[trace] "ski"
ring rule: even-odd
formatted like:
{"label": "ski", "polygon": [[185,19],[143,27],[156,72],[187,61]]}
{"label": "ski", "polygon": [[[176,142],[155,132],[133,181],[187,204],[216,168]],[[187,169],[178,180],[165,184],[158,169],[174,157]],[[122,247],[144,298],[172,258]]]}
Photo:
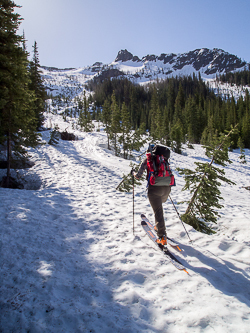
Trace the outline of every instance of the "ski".
{"label": "ski", "polygon": [[[178,244],[172,239],[168,237],[167,236],[167,240],[168,244],[175,248],[177,248],[180,252],[182,251]],[[150,229],[151,228],[153,230],[154,230],[154,226],[148,219],[144,214],[141,214],[141,219],[146,222]]]}
{"label": "ski", "polygon": [[141,223],[142,227],[151,240],[153,241],[155,245],[157,245],[159,249],[163,252],[170,261],[178,270],[182,270],[186,272],[188,275],[188,272],[181,262],[171,253],[167,247],[157,243],[157,241],[156,243],[157,237],[153,230],[151,229],[147,223],[147,222],[142,220]]}

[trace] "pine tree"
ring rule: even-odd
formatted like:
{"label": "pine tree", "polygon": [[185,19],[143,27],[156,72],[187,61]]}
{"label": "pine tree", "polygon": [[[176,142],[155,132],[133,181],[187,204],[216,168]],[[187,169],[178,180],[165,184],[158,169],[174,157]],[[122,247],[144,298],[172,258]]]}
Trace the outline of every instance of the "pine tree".
{"label": "pine tree", "polygon": [[154,86],[151,100],[150,117],[150,133],[153,139],[156,140],[158,139],[157,133],[158,123],[157,114],[159,111],[159,106],[158,101],[157,90],[155,86]]}
{"label": "pine tree", "polygon": [[167,116],[169,123],[172,123],[173,121],[174,108],[175,102],[175,96],[173,84],[173,79],[170,79],[169,83],[167,87],[167,102],[166,109],[167,107],[166,113],[167,111]]}
{"label": "pine tree", "polygon": [[89,104],[87,100],[85,91],[84,90],[84,95],[82,107],[80,103],[81,108],[79,110],[79,117],[78,122],[81,128],[84,132],[92,132],[94,125],[92,122],[91,116],[89,108]]}
{"label": "pine tree", "polygon": [[242,139],[244,144],[246,148],[250,148],[250,96],[248,90],[246,91],[245,104],[245,114],[243,118],[242,131]]}
{"label": "pine tree", "polygon": [[247,163],[245,155],[244,145],[242,140],[240,136],[237,143],[237,145],[240,149],[240,153],[241,153],[239,157],[240,161],[240,163],[245,164]]}
{"label": "pine tree", "polygon": [[233,127],[234,126],[236,125],[236,111],[235,100],[233,96],[232,98],[227,101],[227,111],[226,128],[229,130],[232,124]]}
{"label": "pine tree", "polygon": [[110,143],[111,125],[111,110],[110,105],[107,99],[106,99],[103,106],[102,116],[102,120],[105,126],[105,130],[107,134],[108,146],[109,151],[110,149]]}
{"label": "pine tree", "polygon": [[180,120],[178,120],[174,126],[172,126],[170,135],[171,137],[171,146],[174,152],[181,154],[182,144],[182,143],[184,139],[183,129],[182,124]]}
{"label": "pine tree", "polygon": [[130,102],[129,104],[130,118],[131,116],[130,121],[133,127],[133,128],[137,128],[138,124],[138,120],[139,116],[138,107],[136,99],[136,97],[135,88],[134,90],[132,86],[130,89]]}
{"label": "pine tree", "polygon": [[34,103],[35,113],[37,120],[37,129],[41,128],[44,121],[44,112],[46,108],[45,99],[46,101],[46,93],[43,85],[43,81],[41,76],[41,72],[40,68],[39,59],[38,49],[36,41],[34,42],[33,51],[33,58],[29,65],[30,81],[29,88],[34,91],[35,95],[35,99],[36,98]]}
{"label": "pine tree", "polygon": [[165,143],[165,132],[166,134],[165,128],[164,119],[163,115],[159,106],[158,105],[157,111],[155,116],[156,120],[156,127],[154,132],[154,136],[156,140],[163,144]]}
{"label": "pine tree", "polygon": [[213,163],[226,167],[226,163],[231,163],[228,156],[228,149],[230,145],[230,135],[235,131],[235,127],[226,135],[222,135],[219,139],[215,136],[211,145],[205,147],[207,156],[211,158],[210,163],[194,162],[197,166],[195,171],[188,169],[177,169],[184,177],[186,183],[182,190],[189,190],[193,195],[189,202],[186,211],[182,216],[183,221],[191,226],[198,231],[209,234],[216,233],[209,225],[210,221],[215,224],[219,215],[215,208],[219,209],[223,207],[219,202],[222,198],[219,188],[221,180],[229,184],[234,184],[233,182],[226,178],[224,169],[213,166]]}
{"label": "pine tree", "polygon": [[[129,174],[125,175],[123,175],[123,179],[122,180],[115,189],[121,192],[129,192],[132,190],[133,186],[141,185],[142,184],[142,180],[137,180],[135,177],[133,180],[133,177],[130,172]],[[130,165],[131,169],[132,169],[136,172],[138,171],[139,167],[139,165],[135,163],[131,162]]]}
{"label": "pine tree", "polygon": [[118,144],[118,132],[119,134],[121,129],[120,126],[120,111],[116,101],[115,93],[113,92],[111,99],[112,100],[111,107],[111,115],[112,113],[111,120],[110,135],[113,146],[115,151],[115,155],[118,156],[120,152],[120,148]]}
{"label": "pine tree", "polygon": [[171,144],[170,133],[171,124],[169,118],[169,114],[167,106],[164,107],[163,118],[163,129],[164,141],[162,143],[168,146],[172,145]]}
{"label": "pine tree", "polygon": [[0,22],[1,26],[0,33],[0,120],[0,143],[7,145],[7,176],[4,180],[3,186],[9,187],[11,179],[10,172],[12,157],[12,153],[17,158],[23,160],[28,157],[26,147],[30,146],[35,147],[39,142],[36,130],[36,118],[34,110],[35,95],[29,88],[28,55],[23,47],[23,38],[16,34],[21,20],[20,15],[14,12],[18,6],[11,0],[2,0],[0,3]]}
{"label": "pine tree", "polygon": [[194,98],[190,95],[186,102],[185,107],[185,121],[187,128],[186,133],[187,131],[188,141],[191,143],[198,143],[199,139],[199,133],[200,121],[198,111],[195,102]]}
{"label": "pine tree", "polygon": [[127,106],[126,107],[125,101],[122,105],[121,114],[121,135],[119,138],[119,142],[122,144],[123,148],[123,155],[124,159],[127,159],[128,157],[128,153],[130,149],[131,145],[131,139],[130,134],[132,127],[131,129],[130,117]]}
{"label": "pine tree", "polygon": [[179,119],[183,125],[183,111],[185,104],[185,98],[183,88],[181,83],[180,81],[179,86],[178,93],[176,97],[175,102],[174,109],[175,107],[174,119],[173,121],[175,125]]}
{"label": "pine tree", "polygon": [[208,120],[208,124],[205,128],[202,134],[201,139],[201,144],[206,145],[206,144],[210,144],[212,142],[214,135],[218,132],[214,129],[214,125],[213,116],[210,116]]}
{"label": "pine tree", "polygon": [[135,130],[132,136],[131,149],[132,150],[134,150],[139,151],[141,147],[145,144],[147,140],[144,138],[143,137],[145,133],[146,128],[145,123],[141,123],[140,127]]}
{"label": "pine tree", "polygon": [[27,52],[26,41],[25,37],[25,33],[23,30],[23,39],[22,44],[24,53],[25,52]]}

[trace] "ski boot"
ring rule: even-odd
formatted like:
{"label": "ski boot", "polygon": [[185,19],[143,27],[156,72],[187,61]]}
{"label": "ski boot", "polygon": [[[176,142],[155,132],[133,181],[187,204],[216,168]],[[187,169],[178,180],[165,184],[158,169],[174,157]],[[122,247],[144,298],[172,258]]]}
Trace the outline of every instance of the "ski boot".
{"label": "ski boot", "polygon": [[161,236],[163,237],[160,237],[156,240],[157,244],[160,244],[164,246],[165,245],[167,245],[167,237],[165,236]]}

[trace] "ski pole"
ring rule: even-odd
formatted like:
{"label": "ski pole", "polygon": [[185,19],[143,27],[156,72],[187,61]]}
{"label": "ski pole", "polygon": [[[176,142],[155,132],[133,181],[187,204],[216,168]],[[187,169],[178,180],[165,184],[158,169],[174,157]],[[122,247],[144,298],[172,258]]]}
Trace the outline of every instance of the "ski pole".
{"label": "ski pole", "polygon": [[169,194],[169,197],[175,209],[180,220],[182,224],[189,239],[192,244],[193,244],[192,240],[191,240],[189,235],[181,218],[179,213],[176,208],[176,207],[173,202],[171,197]]}

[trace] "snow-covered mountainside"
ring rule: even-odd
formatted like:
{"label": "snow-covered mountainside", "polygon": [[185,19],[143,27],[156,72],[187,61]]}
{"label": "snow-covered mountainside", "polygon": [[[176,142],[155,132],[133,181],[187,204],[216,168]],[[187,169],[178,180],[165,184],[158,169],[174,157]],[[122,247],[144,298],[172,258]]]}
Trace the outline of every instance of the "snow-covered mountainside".
{"label": "snow-covered mountainside", "polygon": [[[19,170],[19,177],[26,179],[25,190],[17,190],[0,188],[0,278],[0,332],[5,333],[45,333],[80,333],[84,332],[119,333],[210,333],[215,332],[248,333],[250,325],[250,238],[249,217],[250,193],[245,187],[250,185],[250,151],[246,150],[247,164],[240,164],[240,150],[228,152],[233,163],[225,167],[226,177],[236,182],[236,186],[222,183],[221,189],[223,199],[215,236],[202,234],[185,225],[194,244],[191,245],[173,206],[169,200],[163,205],[168,235],[177,240],[183,252],[172,250],[178,258],[187,268],[189,275],[176,269],[155,247],[141,228],[140,214],[145,213],[153,223],[153,213],[146,195],[146,181],[135,189],[135,231],[133,235],[133,194],[117,192],[116,187],[122,179],[122,175],[130,172],[130,161],[114,156],[107,148],[107,140],[105,131],[86,133],[74,129],[76,120],[67,117],[66,121],[59,115],[46,113],[45,127],[54,127],[56,123],[61,131],[67,129],[79,137],[78,141],[61,141],[55,146],[44,144],[40,148],[28,150],[35,164],[33,168]],[[185,148],[183,155],[171,152],[171,166],[178,184],[172,188],[171,197],[181,214],[185,212],[186,204],[177,204],[187,199],[190,193],[182,190],[184,183],[183,177],[176,171],[177,167],[194,168],[197,161],[209,161],[200,145],[194,145],[194,149]],[[48,143],[51,131],[43,131],[43,141]],[[138,155],[147,149],[145,145]],[[0,170],[1,176],[7,170]]]}
{"label": "snow-covered mountainside", "polygon": [[[203,80],[208,80],[213,88],[215,75],[233,71],[241,71],[249,65],[237,57],[220,49],[216,49],[210,50],[205,48],[199,49],[182,54],[166,54],[162,53],[160,56],[152,55],[145,56],[141,59],[126,50],[119,51],[115,60],[109,64],[104,64],[99,62],[87,67],[76,69],[60,69],[44,67],[41,69],[47,91],[54,95],[62,94],[71,97],[79,96],[83,93],[84,85],[91,79],[96,78],[101,80],[105,78],[114,77],[125,77],[138,84],[146,84],[156,80],[174,76],[191,75],[195,74],[196,76],[200,74]],[[224,85],[225,93],[234,93],[234,89],[229,86],[227,90]]]}

